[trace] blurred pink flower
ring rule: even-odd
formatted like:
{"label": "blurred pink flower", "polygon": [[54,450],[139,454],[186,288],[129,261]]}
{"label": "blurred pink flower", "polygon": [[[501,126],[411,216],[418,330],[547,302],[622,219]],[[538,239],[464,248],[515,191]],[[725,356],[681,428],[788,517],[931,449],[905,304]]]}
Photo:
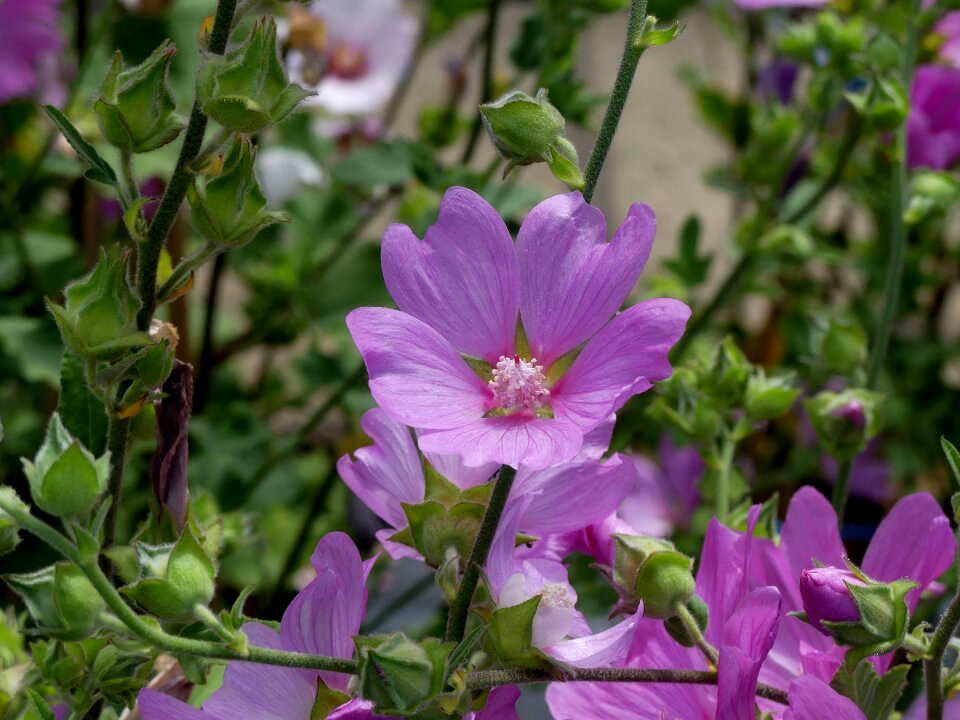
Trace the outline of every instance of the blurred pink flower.
{"label": "blurred pink flower", "polygon": [[828,0],[734,0],[735,4],[744,9],[749,10],[762,10],[772,8],[820,7],[827,4]]}
{"label": "blurred pink flower", "polygon": [[907,156],[910,167],[925,167],[935,170],[947,170],[960,159],[960,70],[938,65],[923,65],[916,70],[911,90],[911,109],[907,124]]}
{"label": "blurred pink flower", "polygon": [[15,98],[29,97],[38,91],[44,90],[44,75],[51,75],[51,67],[56,65],[57,56],[63,49],[64,41],[58,25],[60,0],[4,0],[0,5],[0,104]]}
{"label": "blurred pink flower", "polygon": [[952,11],[944,15],[932,28],[933,32],[942,40],[937,50],[939,57],[955,68],[960,69],[960,11]]}

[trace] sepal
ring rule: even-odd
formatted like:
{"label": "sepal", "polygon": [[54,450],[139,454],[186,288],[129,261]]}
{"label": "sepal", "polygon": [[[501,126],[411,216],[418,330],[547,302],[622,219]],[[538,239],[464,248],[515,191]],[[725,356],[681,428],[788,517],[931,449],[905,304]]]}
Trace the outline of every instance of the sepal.
{"label": "sepal", "polygon": [[62,562],[31,573],[5,575],[4,579],[23,601],[37,626],[36,631],[66,641],[80,640],[92,634],[105,607],[104,601],[80,569],[74,564]]}
{"label": "sepal", "polygon": [[441,642],[433,637],[417,642],[399,632],[394,634],[353,638],[358,651],[358,678],[362,697],[374,703],[379,714],[408,716],[419,712],[442,694],[447,676],[447,660],[457,644]]}

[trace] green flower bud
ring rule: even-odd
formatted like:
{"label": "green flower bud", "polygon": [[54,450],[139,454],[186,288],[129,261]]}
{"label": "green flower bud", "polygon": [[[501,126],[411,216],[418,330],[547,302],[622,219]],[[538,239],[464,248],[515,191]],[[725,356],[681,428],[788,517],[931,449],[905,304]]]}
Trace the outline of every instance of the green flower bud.
{"label": "green flower bud", "polygon": [[59,328],[63,342],[70,351],[85,359],[114,360],[124,355],[132,348],[152,344],[147,333],[137,331],[135,316],[141,305],[127,281],[127,253],[115,248],[102,252],[97,264],[87,276],[68,285],[64,291],[65,307],[47,300],[47,304]]}
{"label": "green flower bud", "polygon": [[45,439],[33,461],[21,458],[25,474],[29,482],[32,499],[44,511],[58,517],[74,517],[89,513],[107,486],[110,456],[109,452],[98,459],[67,431],[58,414],[54,413],[48,423]]}
{"label": "green flower bud", "polygon": [[799,389],[792,387],[792,378],[784,377],[768,378],[760,368],[748,381],[744,399],[744,407],[750,419],[756,421],[771,420],[779,417],[788,411],[793,405],[800,393]]}
{"label": "green flower bud", "polygon": [[644,602],[644,616],[665,619],[675,616],[674,604],[688,602],[695,589],[695,582],[692,572],[693,560],[675,549],[674,545],[668,541],[650,537],[615,534],[616,546],[616,555],[614,571],[614,580],[624,597],[630,597],[636,602]]}
{"label": "green flower bud", "polygon": [[[674,640],[685,647],[692,647],[696,644],[686,627],[678,616],[674,615],[665,621],[664,626],[667,631]],[[693,595],[684,604],[696,622],[701,634],[705,632],[708,625],[709,609],[705,602],[697,595]]]}
{"label": "green flower bud", "polygon": [[240,47],[222,57],[210,56],[201,71],[198,81],[198,91],[204,112],[229,130],[244,133],[254,133],[285,119],[303,99],[313,93],[295,84],[289,83],[279,59],[276,38],[276,24],[272,17],[264,17],[257,21],[245,43]]}
{"label": "green flower bud", "polygon": [[812,349],[815,355],[821,358],[826,367],[830,372],[842,375],[849,375],[862,366],[867,357],[867,338],[863,329],[853,322],[833,319],[814,329],[811,340]]}
{"label": "green flower bud", "polygon": [[565,120],[556,108],[549,103],[546,89],[542,89],[533,97],[521,91],[512,91],[492,102],[481,105],[480,110],[484,125],[500,155],[516,166],[548,161],[551,146],[564,136]]}
{"label": "green flower bud", "polygon": [[188,198],[193,214],[193,223],[200,234],[212,243],[223,248],[235,248],[245,245],[262,229],[274,223],[288,221],[285,213],[265,211],[267,202],[254,173],[255,148],[247,137],[237,136],[219,175],[193,185],[188,189]]}
{"label": "green flower bud", "polygon": [[142,574],[141,579],[130,586],[123,588],[123,592],[133,599],[140,607],[162,619],[173,621],[189,621],[194,615],[194,606],[208,604],[214,595],[216,572],[215,565],[188,527],[174,545],[152,546],[140,543],[136,547]]}
{"label": "green flower bud", "polygon": [[881,422],[879,411],[883,396],[878,393],[861,389],[850,389],[839,393],[824,391],[805,401],[804,405],[814,429],[820,441],[836,459],[851,459],[864,449],[868,440],[875,436],[879,430]]}
{"label": "green flower bud", "polygon": [[444,643],[434,638],[428,638],[418,643],[399,632],[389,635],[356,637],[354,641],[358,650],[358,673],[361,694],[363,698],[374,702],[378,714],[395,715],[412,715],[440,695],[443,690],[448,658],[457,643]]}
{"label": "green flower bud", "polygon": [[37,626],[38,631],[59,639],[69,641],[85,638],[92,633],[105,606],[103,600],[78,566],[68,563],[59,563],[31,573],[5,575],[4,580],[20,596]]}
{"label": "green flower bud", "polygon": [[[15,519],[0,508],[0,556],[10,553],[20,544],[19,527]],[[12,488],[0,488],[0,493],[17,498]]]}
{"label": "green flower bud", "polygon": [[124,151],[142,153],[157,149],[173,141],[183,128],[183,124],[175,114],[176,104],[168,82],[169,66],[176,53],[176,47],[167,39],[141,64],[127,69],[120,53],[116,52],[107,74],[100,88],[100,95],[94,106],[101,132],[112,145]]}

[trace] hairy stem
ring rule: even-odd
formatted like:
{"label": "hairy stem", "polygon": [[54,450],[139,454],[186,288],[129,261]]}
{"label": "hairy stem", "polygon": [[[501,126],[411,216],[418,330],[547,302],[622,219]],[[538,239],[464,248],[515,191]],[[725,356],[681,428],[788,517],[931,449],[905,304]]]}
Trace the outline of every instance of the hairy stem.
{"label": "hairy stem", "polygon": [[[138,255],[137,274],[137,290],[142,304],[137,316],[137,324],[140,331],[148,328],[156,306],[156,289],[157,269],[163,247],[192,179],[190,167],[199,155],[207,124],[207,118],[200,108],[198,100],[194,100],[190,119],[175,169],[166,188]],[[225,52],[236,6],[238,0],[219,0],[208,48],[211,53],[221,55]]]}
{"label": "hairy stem", "polygon": [[113,408],[108,406],[106,410],[108,415],[107,448],[111,454],[107,494],[106,497],[111,504],[108,509],[104,527],[103,545],[108,548],[113,544],[116,534],[116,528],[122,492],[122,486],[129,432],[130,420],[118,418]]}
{"label": "hairy stem", "polygon": [[960,587],[938,624],[931,640],[928,650],[929,657],[924,663],[924,674],[927,699],[927,720],[943,720],[944,694],[942,680],[942,668],[943,658],[948,645],[960,622]]}
{"label": "hairy stem", "polygon": [[463,578],[454,602],[449,611],[445,640],[459,643],[464,637],[470,607],[483,569],[514,481],[516,470],[504,464],[497,474],[493,491],[464,570]]}
{"label": "hairy stem", "polygon": [[[488,0],[487,15],[487,22],[484,32],[484,42],[485,50],[479,101],[478,105],[487,102],[491,99],[493,80],[493,67],[496,44],[496,34],[500,8],[503,0]],[[461,160],[462,164],[468,164],[476,149],[482,128],[482,118],[478,110]]]}
{"label": "hairy stem", "polygon": [[696,620],[686,606],[679,602],[675,604],[674,609],[685,629],[693,640],[695,645],[699,648],[712,667],[718,667],[719,661],[719,653],[709,642],[702,633]]}
{"label": "hairy stem", "polygon": [[[574,670],[571,675],[567,675],[558,681],[579,682],[624,682],[680,684],[716,685],[718,680],[717,672],[674,669],[624,668],[590,668]],[[509,684],[523,684],[557,682],[558,678],[544,671],[521,669],[502,669],[470,672],[466,678],[466,684],[469,689],[483,689]],[[758,684],[755,696],[783,704],[788,704],[787,693],[779,689],[763,684]]]}
{"label": "hairy stem", "polygon": [[582,193],[587,202],[591,201],[605,161],[617,129],[634,77],[644,47],[637,42],[647,15],[647,0],[632,0],[624,49],[620,65],[607,109],[585,171],[585,184]]}

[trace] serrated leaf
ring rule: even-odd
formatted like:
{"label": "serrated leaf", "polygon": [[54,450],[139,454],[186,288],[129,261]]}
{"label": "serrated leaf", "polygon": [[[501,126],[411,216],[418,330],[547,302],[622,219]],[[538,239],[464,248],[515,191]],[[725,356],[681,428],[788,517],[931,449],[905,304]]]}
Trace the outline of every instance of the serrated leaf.
{"label": "serrated leaf", "polygon": [[114,185],[118,184],[117,176],[112,166],[103,159],[95,148],[83,138],[64,113],[54,106],[49,104],[42,106],[44,110],[79,156],[90,166],[91,170],[87,172],[87,178],[101,183]]}
{"label": "serrated leaf", "polygon": [[910,665],[896,665],[882,676],[878,675],[873,665],[868,661],[861,661],[852,672],[845,665],[839,669],[830,686],[839,693],[851,699],[864,713],[869,720],[887,720],[891,715],[906,685],[906,678]]}

